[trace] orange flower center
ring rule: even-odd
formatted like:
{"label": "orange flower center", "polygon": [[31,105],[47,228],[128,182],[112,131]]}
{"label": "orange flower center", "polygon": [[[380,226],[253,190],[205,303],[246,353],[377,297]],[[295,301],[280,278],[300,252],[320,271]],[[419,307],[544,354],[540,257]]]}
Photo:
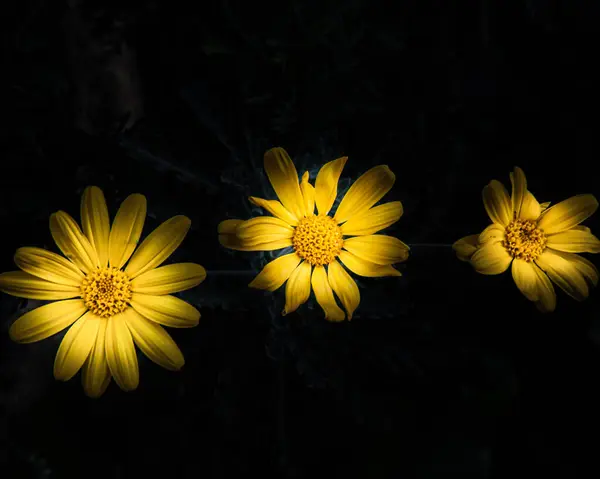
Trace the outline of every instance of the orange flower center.
{"label": "orange flower center", "polygon": [[537,223],[532,220],[525,220],[515,219],[505,228],[505,238],[502,243],[509,253],[515,258],[522,259],[528,262],[535,260],[545,249],[547,242],[547,238],[543,231],[537,227]]}
{"label": "orange flower center", "polygon": [[324,215],[313,215],[302,219],[296,228],[292,240],[293,246],[297,254],[312,265],[317,266],[325,265],[334,261],[341,251],[343,244],[343,236],[340,228],[332,217]]}
{"label": "orange flower center", "polygon": [[116,268],[102,268],[88,274],[83,281],[81,287],[81,295],[88,310],[101,317],[108,318],[124,311],[128,307],[128,303],[131,298],[131,289],[130,280],[126,273]]}

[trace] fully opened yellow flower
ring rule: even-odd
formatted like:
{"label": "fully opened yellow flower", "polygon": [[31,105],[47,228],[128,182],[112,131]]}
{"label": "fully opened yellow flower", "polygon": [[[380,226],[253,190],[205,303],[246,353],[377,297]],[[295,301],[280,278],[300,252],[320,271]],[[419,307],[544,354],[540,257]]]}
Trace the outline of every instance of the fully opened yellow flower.
{"label": "fully opened yellow flower", "polygon": [[271,251],[292,246],[293,252],[281,256],[266,265],[249,286],[255,288],[274,291],[286,282],[286,303],[282,315],[291,313],[308,300],[312,287],[317,301],[323,309],[328,320],[341,321],[345,319],[345,313],[338,305],[334,296],[334,291],[350,319],[361,301],[357,285],[339,261],[355,274],[367,277],[400,276],[400,272],[391,265],[407,259],[409,247],[397,238],[375,233],[395,223],[403,213],[402,202],[396,201],[374,206],[392,187],[396,177],[386,165],[377,166],[364,173],[348,190],[333,216],[328,216],[337,196],[338,181],[348,157],[343,157],[327,163],[318,172],[314,186],[309,183],[309,173],[305,171],[300,182],[296,168],[285,150],[274,147],[264,155],[264,164],[267,175],[280,201],[250,197],[250,201],[273,215],[244,220],[232,219],[221,222],[218,228],[220,244],[229,248],[244,251]]}
{"label": "fully opened yellow flower", "polygon": [[489,275],[501,274],[511,266],[513,279],[520,290],[529,300],[534,301],[538,309],[543,312],[554,311],[556,304],[556,297],[552,281],[567,294],[580,302],[589,296],[589,283],[596,285],[599,277],[597,268],[589,261],[575,253],[600,253],[600,241],[591,233],[590,229],[579,224],[594,213],[599,204],[593,195],[577,195],[548,208],[549,203],[540,204],[528,189],[526,179],[522,170],[516,167],[510,175],[512,186],[511,197],[500,181],[492,180],[483,190],[484,206],[492,222],[481,234],[464,237],[452,245],[459,259],[470,262],[477,272]]}
{"label": "fully opened yellow flower", "polygon": [[134,342],[145,355],[158,364],[170,370],[179,370],[184,364],[183,354],[161,325],[179,328],[193,327],[198,323],[200,314],[194,307],[170,294],[194,287],[204,280],[206,273],[202,266],[191,263],[174,264],[158,267],[180,246],[192,222],[185,216],[176,216],[162,223],[137,247],[146,217],[146,198],[134,193],[122,202],[111,227],[104,195],[98,187],[88,187],[83,194],[81,204],[82,230],[71,216],[61,210],[50,216],[50,230],[56,244],[68,259],[46,250],[34,247],[20,247],[15,254],[15,262],[22,271],[0,273],[0,291],[23,298],[54,301],[26,313],[14,322],[9,331],[11,338],[17,342],[30,343],[47,338],[70,326],[59,347],[54,364],[55,379],[67,381],[83,367],[82,376],[83,387],[88,396],[97,397],[104,393],[112,377],[123,390],[134,390],[139,384],[139,370]]}

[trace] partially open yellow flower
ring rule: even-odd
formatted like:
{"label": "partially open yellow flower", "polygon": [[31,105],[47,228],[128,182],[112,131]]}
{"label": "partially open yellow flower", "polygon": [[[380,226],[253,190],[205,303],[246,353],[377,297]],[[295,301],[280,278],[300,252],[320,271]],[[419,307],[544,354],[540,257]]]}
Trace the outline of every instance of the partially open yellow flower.
{"label": "partially open yellow flower", "polygon": [[492,222],[481,234],[467,236],[454,243],[453,247],[459,259],[470,262],[478,273],[493,275],[503,273],[511,266],[513,279],[520,290],[529,300],[533,301],[541,312],[552,312],[556,306],[556,296],[552,282],[559,286],[565,293],[579,301],[589,297],[589,284],[598,285],[599,272],[591,262],[574,253],[600,253],[600,241],[587,227],[578,225],[592,215],[598,207],[598,202],[592,194],[577,195],[548,208],[549,203],[539,204],[527,187],[525,175],[520,168],[516,167],[510,175],[512,190],[511,197],[500,182],[493,180],[483,189],[484,206]]}
{"label": "partially open yellow flower", "polygon": [[70,326],[59,347],[54,364],[55,379],[66,381],[70,379],[83,367],[82,378],[85,393],[92,398],[104,394],[112,376],[123,390],[133,390],[138,386],[139,372],[134,342],[146,356],[164,368],[178,371],[184,364],[183,354],[161,325],[180,328],[198,325],[200,314],[194,307],[170,294],[192,288],[204,280],[206,273],[202,266],[191,263],[174,264],[158,267],[180,246],[192,222],[185,216],[176,216],[162,223],[137,247],[146,217],[146,198],[139,194],[132,194],[123,201],[111,226],[104,196],[100,189],[92,186],[84,191],[81,203],[81,218],[83,231],[71,216],[62,211],[51,214],[50,221],[51,233],[58,247],[68,259],[41,248],[25,247],[17,249],[14,260],[21,271],[0,273],[0,291],[23,298],[54,301],[26,313],[14,322],[9,332],[14,342],[29,343],[47,338]]}
{"label": "partially open yellow flower", "polygon": [[294,252],[278,257],[267,265],[248,286],[273,292],[286,282],[286,303],[282,315],[291,313],[308,300],[312,287],[317,301],[330,321],[342,321],[347,317],[334,298],[334,291],[350,319],[361,301],[357,285],[339,261],[356,274],[367,277],[398,276],[402,274],[391,265],[407,259],[409,247],[397,238],[385,235],[373,234],[397,222],[403,212],[402,203],[397,201],[374,206],[392,187],[396,177],[386,165],[377,166],[364,173],[348,190],[333,216],[328,215],[337,197],[338,180],[348,157],[343,157],[327,163],[318,172],[314,186],[309,183],[309,172],[304,172],[300,183],[296,168],[284,148],[273,148],[265,153],[264,164],[267,175],[280,201],[250,197],[250,201],[273,215],[253,218],[246,221],[233,219],[220,222],[218,229],[220,243],[227,248],[244,251],[269,251],[292,247]]}

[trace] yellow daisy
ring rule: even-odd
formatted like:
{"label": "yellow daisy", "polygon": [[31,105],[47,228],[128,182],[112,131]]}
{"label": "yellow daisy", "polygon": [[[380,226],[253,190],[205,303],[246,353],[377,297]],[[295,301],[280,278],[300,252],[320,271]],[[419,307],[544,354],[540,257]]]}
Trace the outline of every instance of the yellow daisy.
{"label": "yellow daisy", "polygon": [[83,366],[82,380],[85,393],[92,398],[104,394],[112,376],[123,391],[135,390],[139,382],[139,370],[134,342],[145,355],[164,368],[178,371],[184,364],[183,354],[161,325],[180,328],[198,325],[200,314],[193,306],[170,294],[192,288],[204,280],[206,273],[202,266],[191,263],[172,264],[159,267],[180,245],[192,224],[186,216],[176,216],[159,225],[137,248],[146,216],[146,198],[139,194],[132,194],[123,201],[111,226],[104,196],[99,188],[92,186],[84,191],[81,203],[82,230],[72,217],[61,210],[50,215],[50,231],[57,245],[68,260],[55,253],[36,247],[18,248],[14,258],[16,264],[22,271],[0,273],[0,291],[23,298],[54,301],[26,313],[13,323],[9,332],[14,342],[29,343],[43,340],[70,326],[59,347],[54,364],[54,378],[64,381],[71,379]]}
{"label": "yellow daisy", "polygon": [[574,196],[551,207],[548,203],[540,204],[528,189],[525,175],[520,168],[516,167],[511,175],[512,193],[510,197],[504,186],[498,180],[492,180],[483,190],[484,207],[492,222],[481,234],[467,236],[454,243],[453,247],[459,259],[470,262],[477,272],[488,275],[501,274],[510,267],[514,281],[521,292],[543,312],[554,311],[556,304],[556,296],[552,281],[566,293],[580,302],[589,296],[588,282],[596,286],[599,277],[597,268],[589,261],[575,253],[600,253],[600,240],[592,234],[589,228],[579,225],[596,211],[599,203],[594,196],[589,194]]}
{"label": "yellow daisy", "polygon": [[309,173],[305,171],[300,182],[296,168],[285,150],[281,148],[273,148],[266,152],[263,165],[279,201],[250,197],[250,201],[273,215],[244,220],[232,219],[221,222],[218,227],[219,241],[224,247],[244,251],[269,251],[292,247],[293,252],[281,256],[266,265],[249,286],[255,288],[274,291],[287,282],[284,315],[291,313],[308,300],[312,287],[317,301],[330,321],[343,321],[346,315],[338,305],[334,296],[334,291],[350,319],[360,302],[359,288],[340,262],[357,275],[368,277],[397,276],[402,274],[391,265],[407,259],[409,247],[397,238],[375,233],[395,223],[403,213],[402,202],[396,201],[374,206],[392,187],[396,177],[386,165],[377,166],[364,173],[347,191],[333,216],[328,215],[337,197],[338,180],[348,157],[342,157],[323,165],[316,177],[314,186],[309,183]]}

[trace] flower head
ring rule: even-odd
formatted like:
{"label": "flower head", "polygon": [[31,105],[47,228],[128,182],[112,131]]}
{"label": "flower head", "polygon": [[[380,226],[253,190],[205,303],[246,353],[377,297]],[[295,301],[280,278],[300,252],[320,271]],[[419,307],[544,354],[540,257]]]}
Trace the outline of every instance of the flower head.
{"label": "flower head", "polygon": [[194,287],[204,280],[206,273],[202,266],[190,262],[160,266],[180,245],[190,227],[190,220],[184,216],[176,216],[162,223],[137,247],[146,217],[146,198],[134,193],[123,201],[111,226],[104,196],[99,188],[92,186],[84,191],[81,203],[81,228],[70,215],[60,210],[50,216],[50,231],[57,245],[66,258],[38,247],[21,247],[15,254],[15,263],[22,270],[0,274],[0,291],[19,297],[54,301],[26,313],[12,324],[9,333],[14,342],[29,343],[47,338],[70,326],[59,347],[54,364],[54,378],[65,381],[71,379],[81,368],[84,391],[88,396],[97,397],[104,393],[112,377],[123,390],[133,390],[138,386],[139,374],[135,345],[153,361],[169,370],[179,370],[184,364],[183,354],[161,325],[180,328],[192,327],[198,324],[200,314],[194,307],[170,294]]}
{"label": "flower head", "polygon": [[554,311],[556,304],[556,297],[552,281],[567,294],[580,302],[589,296],[589,284],[596,285],[599,277],[597,269],[591,262],[574,253],[600,253],[600,240],[591,233],[590,229],[579,224],[595,213],[599,203],[593,195],[576,195],[549,208],[549,203],[540,204],[528,189],[525,175],[520,168],[516,167],[510,175],[512,190],[511,197],[500,182],[493,180],[483,189],[484,206],[492,222],[481,234],[467,236],[454,243],[453,247],[459,259],[470,262],[477,272],[489,275],[501,274],[511,266],[513,279],[521,292],[543,312]]}
{"label": "flower head", "polygon": [[[348,157],[343,157],[327,163],[318,172],[313,186],[309,181],[309,173],[305,172],[300,180],[294,164],[283,148],[273,148],[266,152],[264,159],[265,170],[279,200],[272,200],[250,197],[250,201],[272,215],[243,220],[232,219],[221,222],[218,228],[220,244],[228,248],[244,251],[271,251],[289,247],[293,252],[280,256],[265,266],[249,286],[255,288],[274,291],[286,283],[286,303],[282,314],[289,314],[307,301],[312,290],[327,319],[333,321],[350,320],[360,301],[358,286],[341,263],[356,274],[367,277],[400,276],[400,272],[391,265],[407,259],[409,247],[397,238],[375,233],[395,223],[403,213],[402,202],[396,201],[374,206],[393,186],[396,177],[386,165],[377,166],[364,173],[348,190],[333,215],[329,214],[337,197],[338,180]],[[334,293],[342,304],[346,313],[338,306]]]}

